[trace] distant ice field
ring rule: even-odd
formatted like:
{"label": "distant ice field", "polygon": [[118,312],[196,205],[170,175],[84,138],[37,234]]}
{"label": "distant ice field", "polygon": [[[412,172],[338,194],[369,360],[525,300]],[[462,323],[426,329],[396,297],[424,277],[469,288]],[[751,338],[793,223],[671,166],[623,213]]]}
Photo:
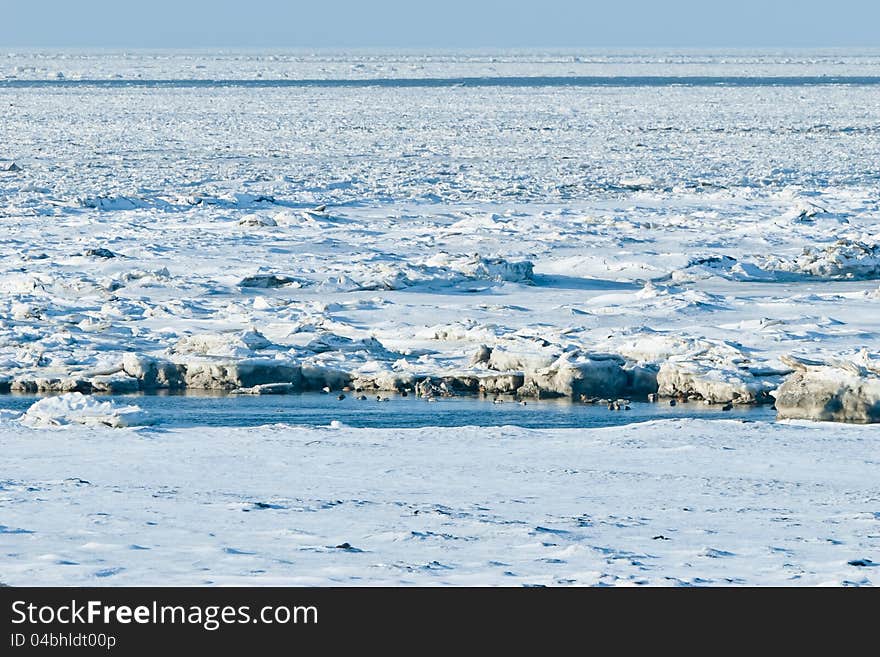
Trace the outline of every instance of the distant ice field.
{"label": "distant ice field", "polygon": [[[0,57],[0,223],[0,390],[59,391],[66,381],[135,375],[120,365],[126,352],[188,365],[255,359],[302,364],[330,380],[339,371],[372,385],[398,388],[426,377],[531,370],[590,354],[611,354],[644,368],[695,367],[687,376],[763,391],[791,369],[781,359],[875,362],[880,292],[880,170],[880,56],[875,51],[644,53],[149,53],[19,52]],[[197,384],[228,390],[242,381],[204,375]],[[96,392],[127,392],[132,381],[101,380]],[[482,345],[497,349],[496,362],[470,362]]]}
{"label": "distant ice field", "polygon": [[853,76],[878,75],[880,49],[795,49],[731,50],[692,49],[674,50],[563,50],[543,49],[492,51],[469,50],[425,51],[372,49],[342,52],[323,49],[296,50],[156,51],[61,50],[47,51],[18,49],[0,53],[0,79],[48,79],[63,76],[67,79],[346,79],[545,76],[551,77],[678,76],[728,77],[741,76]]}
{"label": "distant ice field", "polygon": [[190,79],[173,78],[163,79],[92,79],[84,78],[26,79],[20,80],[15,78],[0,80],[0,88],[74,88],[79,87],[124,88],[128,87],[149,88],[165,87],[178,88],[240,87],[247,88],[294,88],[301,87],[336,88],[340,87],[371,88],[394,88],[473,87],[660,87],[675,86],[695,87],[718,86],[746,87],[863,86],[880,85],[880,76],[546,76],[527,76],[360,78],[263,79],[243,79],[239,78],[219,79],[200,78]]}
{"label": "distant ice field", "polygon": [[[2,60],[0,163],[16,162],[16,171],[1,171],[0,378],[87,376],[116,367],[124,351],[163,355],[188,337],[255,329],[272,344],[255,352],[213,343],[188,357],[281,357],[354,371],[410,373],[414,377],[465,370],[482,342],[526,350],[532,337],[546,340],[561,354],[568,348],[613,353],[647,364],[700,354],[715,366],[782,370],[780,356],[844,358],[873,345],[879,333],[877,253],[880,171],[880,85],[852,82],[879,78],[878,57],[856,53],[609,55],[484,55],[304,55],[15,53]],[[375,337],[390,353],[317,352],[301,349],[323,331],[354,340]],[[468,265],[472,255],[534,265],[530,281]],[[580,69],[605,81],[623,73],[655,76],[629,86],[568,86]],[[725,85],[668,83],[683,74],[751,82]],[[479,73],[504,86],[446,86]],[[261,276],[286,283],[278,288],[240,285]],[[425,67],[427,82],[402,69],[402,61]],[[827,75],[850,83],[814,85]],[[855,246],[835,251],[839,239]],[[558,87],[543,83],[562,74]]]}

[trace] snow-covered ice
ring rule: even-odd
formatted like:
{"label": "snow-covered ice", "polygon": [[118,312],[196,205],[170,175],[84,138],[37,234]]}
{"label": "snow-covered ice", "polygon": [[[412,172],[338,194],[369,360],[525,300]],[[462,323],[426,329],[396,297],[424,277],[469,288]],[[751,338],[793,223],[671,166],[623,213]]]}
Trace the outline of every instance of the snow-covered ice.
{"label": "snow-covered ice", "polygon": [[71,424],[92,425],[102,425],[115,428],[149,424],[149,417],[136,405],[123,406],[107,401],[101,401],[78,392],[73,392],[57,396],[47,397],[33,403],[21,418],[22,424],[34,427],[64,427]]}
{"label": "snow-covered ice", "polygon": [[861,560],[880,563],[880,443],[872,426],[771,422],[668,420],[601,429],[532,430],[513,427],[394,429],[305,428],[277,425],[246,429],[71,428],[65,431],[29,429],[7,419],[0,428],[3,469],[0,486],[0,581],[10,584],[117,585],[440,585],[593,585],[877,585],[879,569],[849,564]]}
{"label": "snow-covered ice", "polygon": [[88,397],[195,388],[249,395],[312,390],[418,391],[430,397],[477,392],[586,401],[664,397],[727,406],[776,403],[781,417],[866,423],[880,420],[880,123],[880,55],[877,51],[530,53],[108,53],[27,51],[0,56],[0,393],[65,393],[38,403],[22,418],[0,413],[3,469],[0,473],[0,580],[12,583],[410,583],[873,583],[871,569],[846,564],[877,555],[876,427],[671,419],[606,430],[438,429],[353,430],[329,416],[325,428],[204,429],[83,427],[78,424],[143,424],[149,416]]}
{"label": "snow-covered ice", "polygon": [[[660,393],[742,403],[765,401],[791,371],[778,360],[785,356],[844,359],[876,346],[880,319],[877,173],[880,142],[873,114],[880,88],[877,84],[742,86],[733,85],[576,87],[527,85],[406,88],[380,66],[425,65],[427,77],[467,75],[576,75],[582,65],[605,75],[876,75],[878,59],[842,53],[683,56],[523,54],[496,61],[481,55],[364,57],[141,55],[23,53],[3,59],[8,85],[34,81],[34,86],[0,86],[6,111],[0,130],[1,158],[17,164],[0,175],[0,220],[6,230],[0,249],[0,390],[106,392],[172,387],[225,389],[287,383],[295,390],[347,381],[378,389],[406,387],[428,376],[506,381],[520,375],[527,392],[555,377],[542,370],[558,360],[622,356],[628,369],[640,367]],[[272,80],[345,77],[339,67],[350,66],[362,76],[392,80],[384,87],[272,87]],[[217,79],[247,79],[259,65],[266,87],[149,85],[149,79],[183,80],[214,66]],[[105,78],[109,68],[121,67],[109,86],[42,84],[42,66],[70,66],[63,80]],[[470,363],[481,346],[526,358],[497,370],[498,359]],[[562,394],[578,387],[556,382],[537,393]],[[133,371],[122,363],[127,358],[155,364]],[[347,340],[349,349],[312,348]],[[142,87],[125,86],[128,76],[147,82]]]}

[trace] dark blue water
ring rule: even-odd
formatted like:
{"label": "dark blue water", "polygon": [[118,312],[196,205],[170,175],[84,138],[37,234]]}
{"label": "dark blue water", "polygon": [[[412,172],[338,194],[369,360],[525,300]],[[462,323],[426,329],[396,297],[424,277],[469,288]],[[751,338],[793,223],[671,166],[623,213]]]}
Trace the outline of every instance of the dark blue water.
{"label": "dark blue water", "polygon": [[86,87],[109,88],[202,88],[225,87],[257,88],[365,88],[512,87],[670,87],[674,86],[693,87],[796,87],[833,85],[838,86],[880,86],[880,76],[510,76],[504,77],[397,78],[363,79],[114,79],[56,79],[36,80],[14,79],[0,80],[0,88],[69,88]]}
{"label": "dark blue water", "polygon": [[[312,393],[289,395],[203,395],[190,393],[183,395],[135,395],[96,397],[126,405],[135,404],[149,412],[158,426],[256,426],[275,423],[311,426],[325,426],[336,420],[353,427],[395,428],[435,426],[449,427],[513,425],[532,428],[583,428],[613,426],[656,419],[687,418],[732,418],[772,421],[776,413],[768,407],[737,407],[728,412],[721,411],[721,407],[701,404],[682,404],[672,407],[665,403],[632,403],[630,411],[610,411],[604,406],[576,404],[565,400],[528,401],[523,407],[511,398],[500,405],[488,400],[470,397],[446,398],[433,403],[413,397],[389,396],[388,402],[378,402],[375,395],[361,402],[353,394],[340,401],[335,394]],[[0,396],[0,409],[24,411],[40,396],[7,394]]]}

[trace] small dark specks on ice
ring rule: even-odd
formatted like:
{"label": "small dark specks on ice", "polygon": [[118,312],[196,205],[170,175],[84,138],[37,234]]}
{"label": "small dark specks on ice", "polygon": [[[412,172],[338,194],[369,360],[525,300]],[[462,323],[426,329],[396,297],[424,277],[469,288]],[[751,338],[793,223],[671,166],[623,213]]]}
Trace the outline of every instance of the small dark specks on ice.
{"label": "small dark specks on ice", "polygon": [[[259,510],[270,509],[282,509],[286,508],[282,505],[258,501],[253,504],[254,508]],[[248,509],[244,509],[244,511],[248,511]]]}
{"label": "small dark specks on ice", "polygon": [[855,559],[847,562],[849,566],[860,567],[875,567],[880,566],[880,563],[875,562],[869,559]]}
{"label": "small dark specks on ice", "polygon": [[721,549],[707,548],[702,552],[702,556],[713,558],[719,558],[732,557],[736,555],[732,552]]}
{"label": "small dark specks on ice", "polygon": [[85,251],[85,255],[87,256],[103,258],[107,259],[116,257],[114,253],[108,249],[104,248],[90,248]]}
{"label": "small dark specks on ice", "polygon": [[534,531],[537,533],[545,533],[559,535],[565,535],[570,533],[568,530],[551,528],[546,527],[542,526],[537,526]]}
{"label": "small dark specks on ice", "polygon": [[335,548],[349,552],[362,552],[362,550],[358,548],[354,547],[348,542],[345,542],[335,546]]}

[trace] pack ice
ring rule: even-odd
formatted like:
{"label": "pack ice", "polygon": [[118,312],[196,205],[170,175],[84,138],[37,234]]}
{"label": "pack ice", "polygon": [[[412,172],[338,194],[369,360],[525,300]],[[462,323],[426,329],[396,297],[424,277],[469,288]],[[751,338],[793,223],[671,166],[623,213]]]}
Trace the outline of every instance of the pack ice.
{"label": "pack ice", "polygon": [[[880,396],[880,201],[877,171],[880,58],[876,52],[544,52],[468,53],[26,52],[0,56],[0,392],[53,393],[22,412],[0,411],[0,585],[786,585],[876,586],[880,559],[880,451],[875,427]],[[329,416],[324,426],[199,427],[155,426],[137,406],[99,400],[98,395],[201,388],[245,395],[345,388],[411,390],[429,399],[464,393],[568,398],[577,401],[662,398],[724,404],[775,404],[782,421],[682,418],[585,429],[497,426],[354,429]],[[652,76],[658,84],[633,84],[633,76]]]}
{"label": "pack ice", "polygon": [[[650,74],[707,75],[871,75],[879,64],[872,58],[685,57],[673,63],[648,56],[414,58],[399,54],[381,64],[369,58],[176,55],[170,57],[22,54],[0,61],[0,95],[9,108],[0,127],[0,224],[0,391],[110,393],[187,388],[265,393],[353,386],[376,390],[415,389],[547,397],[647,399],[648,394],[722,404],[776,403],[786,417],[875,422],[877,372],[865,367],[827,375],[837,393],[812,382],[826,375],[794,369],[785,359],[854,364],[865,349],[875,358],[880,327],[880,230],[876,172],[880,133],[863,107],[876,106],[880,88],[871,84],[599,86],[475,85],[273,86],[271,79],[390,78],[397,65],[424,79],[494,75]],[[833,399],[859,399],[857,411],[822,410]],[[187,79],[210,74],[231,84],[187,86]],[[257,92],[240,83],[258,70],[265,83]],[[150,77],[182,83],[150,86]]]}

